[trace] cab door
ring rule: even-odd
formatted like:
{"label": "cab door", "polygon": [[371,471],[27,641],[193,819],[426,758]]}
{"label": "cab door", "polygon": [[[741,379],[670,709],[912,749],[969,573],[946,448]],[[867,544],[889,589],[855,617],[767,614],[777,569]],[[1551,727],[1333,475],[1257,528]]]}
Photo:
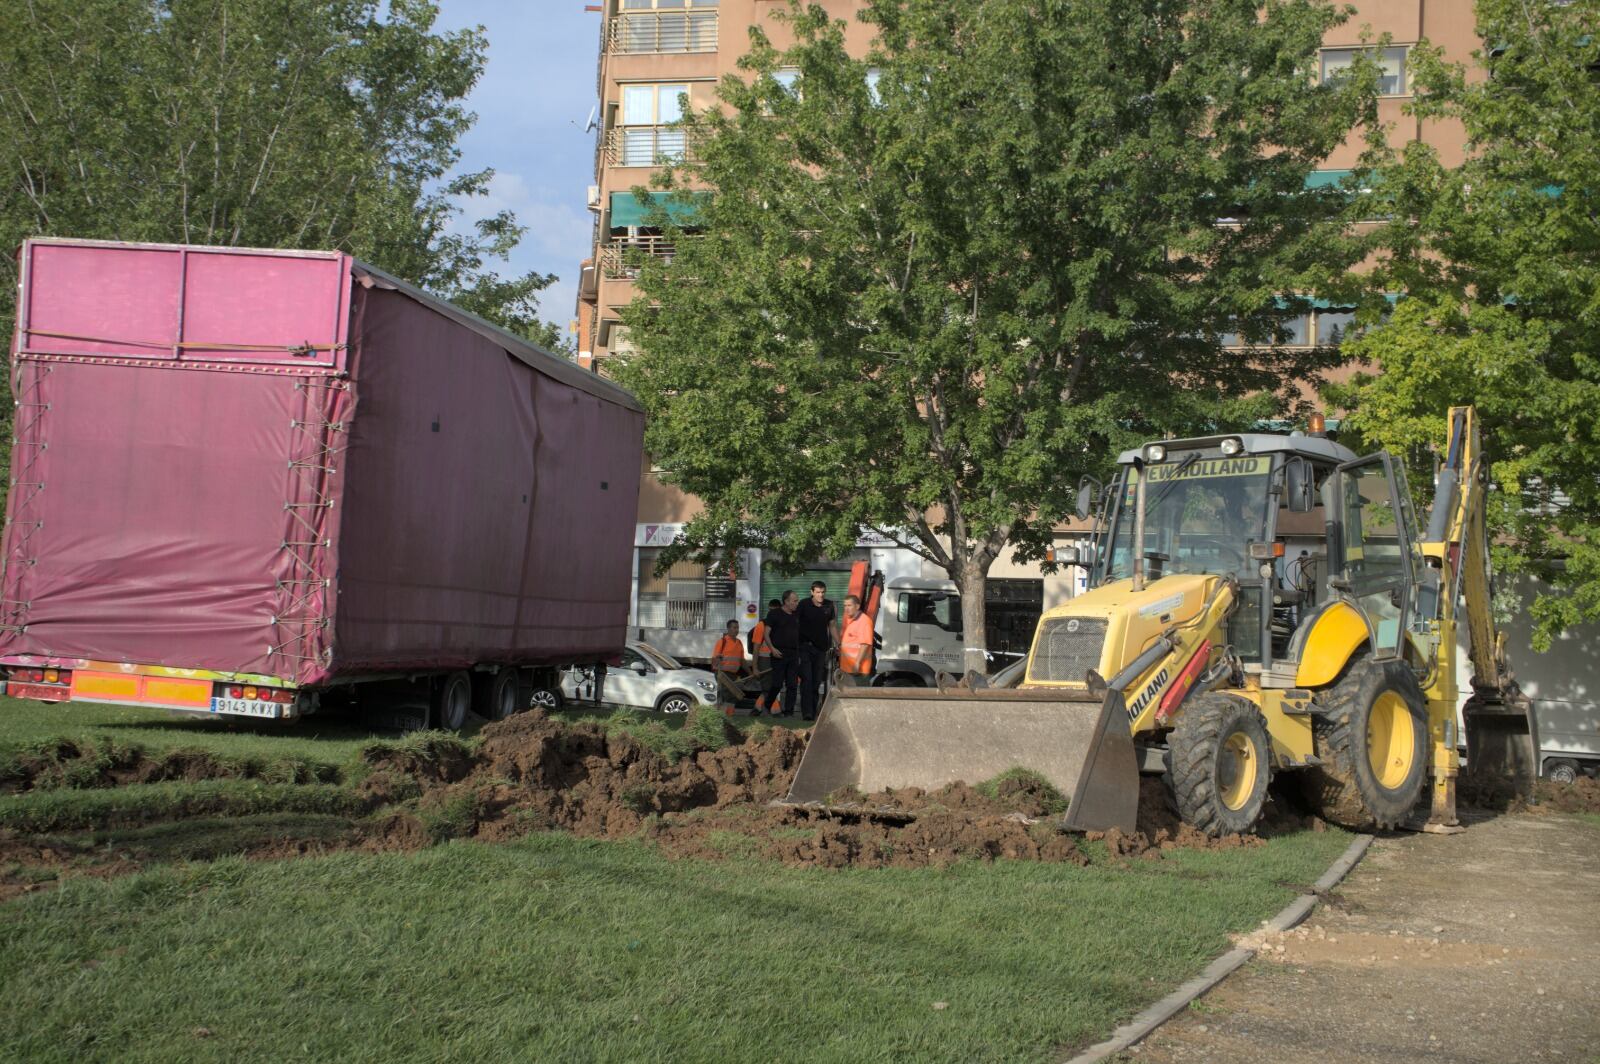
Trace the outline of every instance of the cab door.
{"label": "cab door", "polygon": [[1385,451],[1338,467],[1339,489],[1338,571],[1330,583],[1364,613],[1372,630],[1374,658],[1397,657],[1414,608],[1412,544],[1416,541],[1410,501],[1392,458]]}

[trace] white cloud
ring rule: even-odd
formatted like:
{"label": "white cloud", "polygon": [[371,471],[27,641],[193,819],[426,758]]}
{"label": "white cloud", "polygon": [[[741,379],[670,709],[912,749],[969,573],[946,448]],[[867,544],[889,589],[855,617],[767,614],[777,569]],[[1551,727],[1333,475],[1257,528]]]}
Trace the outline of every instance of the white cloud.
{"label": "white cloud", "polygon": [[486,194],[461,200],[462,214],[455,220],[454,229],[466,233],[476,221],[508,209],[527,231],[510,257],[509,270],[518,273],[534,270],[558,273],[575,272],[578,263],[592,252],[592,216],[576,196],[562,197],[547,189],[533,189],[518,172],[497,172],[490,181]]}
{"label": "white cloud", "polygon": [[[575,316],[575,306],[577,294],[577,281],[562,277],[539,294],[539,314],[542,319],[555,323],[565,332],[570,322]],[[575,267],[569,276],[576,276]]]}

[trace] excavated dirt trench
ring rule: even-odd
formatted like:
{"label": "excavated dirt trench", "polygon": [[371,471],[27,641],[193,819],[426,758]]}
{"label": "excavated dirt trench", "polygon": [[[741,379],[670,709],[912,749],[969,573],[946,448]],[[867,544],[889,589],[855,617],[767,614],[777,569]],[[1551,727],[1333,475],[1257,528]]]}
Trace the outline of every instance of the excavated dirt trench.
{"label": "excavated dirt trench", "polygon": [[[444,815],[460,834],[496,840],[548,828],[590,837],[643,837],[674,857],[759,856],[793,866],[848,867],[946,866],[961,858],[1087,863],[1077,838],[1055,828],[1051,794],[1026,779],[1005,779],[987,795],[961,782],[930,792],[915,788],[852,797],[846,807],[827,810],[771,806],[786,793],[804,749],[805,735],[781,728],[728,745],[669,762],[627,734],[591,724],[567,725],[531,713],[488,727],[471,762],[425,763],[408,754],[405,765],[379,758],[363,788],[377,801],[421,791],[415,811],[393,814],[379,833],[407,846],[437,834],[426,826]],[[1146,780],[1138,831],[1090,834],[1118,856],[1156,856],[1173,847],[1232,848],[1264,844],[1256,835],[1210,839],[1177,821],[1158,780]],[[1270,806],[1265,830],[1268,835],[1313,826],[1312,822]]]}
{"label": "excavated dirt trench", "polygon": [[[450,737],[427,737],[366,751],[367,773],[356,789],[369,816],[319,824],[311,831],[272,822],[231,851],[258,857],[289,857],[341,849],[413,850],[456,836],[502,841],[541,830],[561,830],[585,837],[647,840],[668,855],[700,858],[757,857],[795,867],[943,867],[963,859],[1087,863],[1084,839],[1056,829],[1061,797],[1029,778],[1005,778],[981,790],[960,782],[933,792],[914,788],[859,796],[830,810],[774,806],[786,793],[804,750],[807,734],[780,728],[744,735],[725,724],[720,749],[699,748],[675,760],[662,755],[622,728],[565,723],[532,712],[484,728],[474,749]],[[0,832],[0,898],[10,886],[31,889],[56,873],[121,874],[152,862],[214,857],[215,840],[191,854],[170,841],[160,850],[87,836],[66,840]],[[1209,838],[1178,821],[1160,779],[1145,777],[1136,832],[1091,833],[1086,841],[1103,843],[1113,857],[1156,859],[1173,848],[1229,849],[1264,845],[1264,838],[1300,830],[1324,830],[1325,824],[1272,797],[1258,835]],[[75,786],[105,787],[167,779],[203,779],[235,774],[240,770],[193,753],[118,758],[61,747],[5,783],[14,793],[71,772]],[[1600,806],[1600,785],[1586,780],[1548,796],[1547,807],[1566,810]],[[169,825],[176,836],[195,831],[196,822],[178,820]]]}

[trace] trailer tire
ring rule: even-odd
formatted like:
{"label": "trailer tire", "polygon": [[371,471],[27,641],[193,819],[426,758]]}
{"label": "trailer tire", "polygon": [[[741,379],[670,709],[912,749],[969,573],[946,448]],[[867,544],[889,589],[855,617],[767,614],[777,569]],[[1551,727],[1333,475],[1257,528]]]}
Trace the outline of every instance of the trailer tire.
{"label": "trailer tire", "polygon": [[431,726],[451,731],[460,731],[465,725],[473,702],[471,674],[463,670],[450,673],[437,682],[434,688],[430,706]]}
{"label": "trailer tire", "polygon": [[519,670],[513,667],[501,667],[490,673],[474,673],[472,677],[474,712],[489,721],[503,720],[527,707],[527,701],[520,698],[521,684]]}
{"label": "trailer tire", "polygon": [[1375,661],[1363,655],[1353,659],[1338,682],[1316,693],[1314,700],[1320,710],[1312,720],[1315,753],[1322,763],[1303,772],[1306,793],[1323,819],[1353,830],[1393,829],[1413,812],[1428,776],[1428,722],[1424,697],[1416,678],[1402,661]]}
{"label": "trailer tire", "polygon": [[1574,784],[1582,773],[1577,762],[1571,759],[1557,758],[1546,762],[1544,768],[1544,778],[1552,783],[1568,785]]}
{"label": "trailer tire", "polygon": [[1204,694],[1186,704],[1179,714],[1166,751],[1166,778],[1181,820],[1211,837],[1254,832],[1264,807],[1271,773],[1271,743],[1266,723],[1256,706],[1244,700],[1220,694]]}

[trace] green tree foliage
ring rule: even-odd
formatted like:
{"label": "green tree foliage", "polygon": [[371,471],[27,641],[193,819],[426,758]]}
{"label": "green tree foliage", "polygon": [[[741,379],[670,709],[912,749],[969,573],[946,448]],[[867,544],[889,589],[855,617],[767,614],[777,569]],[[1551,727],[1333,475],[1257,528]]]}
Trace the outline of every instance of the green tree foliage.
{"label": "green tree foliage", "polygon": [[[796,0],[786,12],[795,43],[781,52],[757,29],[741,71],[718,86],[720,105],[683,122],[698,155],[666,173],[664,188],[709,185],[719,191],[699,212],[700,235],[678,239],[674,260],[641,262],[640,297],[624,317],[640,352],[616,371],[650,407],[649,449],[677,482],[706,501],[706,513],[689,525],[685,549],[708,552],[757,542],[786,560],[845,552],[863,527],[889,533],[960,582],[968,644],[982,644],[985,574],[1008,543],[1037,558],[1081,473],[1102,472],[1116,447],[1156,435],[1242,424],[1291,403],[1292,382],[1314,376],[1336,356],[1267,349],[1249,360],[1219,349],[1217,334],[1233,329],[1264,342],[1290,312],[1280,293],[1317,290],[1361,255],[1343,226],[1344,195],[1304,192],[1306,175],[1373,112],[1371,76],[1320,86],[1315,61],[1323,33],[1344,16],[1314,0],[870,0],[861,16],[877,37],[870,56],[854,60],[844,50],[845,25]],[[800,73],[793,92],[773,75],[787,67]]]}
{"label": "green tree foliage", "polygon": [[1431,149],[1416,143],[1380,175],[1374,211],[1396,219],[1380,234],[1385,251],[1377,282],[1407,294],[1387,323],[1345,347],[1378,369],[1329,394],[1352,411],[1348,423],[1367,441],[1419,456],[1444,440],[1447,406],[1474,403],[1483,421],[1489,478],[1501,489],[1488,497],[1497,570],[1535,573],[1560,589],[1532,603],[1541,648],[1566,625],[1600,617],[1600,322],[1600,2],[1593,0],[1478,0],[1478,33],[1489,45],[1470,69],[1444,62],[1437,50],[1418,48],[1413,56],[1419,116],[1460,120],[1468,133],[1468,161],[1447,169]]}
{"label": "green tree foliage", "polygon": [[[9,250],[33,235],[346,250],[538,342],[556,345],[561,335],[537,317],[537,296],[553,276],[500,277],[488,267],[514,247],[522,232],[510,213],[497,214],[464,233],[452,226],[461,198],[484,193],[491,171],[452,176],[459,139],[475,118],[461,103],[482,72],[487,41],[481,29],[435,33],[436,5],[422,0],[14,0],[6,5],[0,37],[0,245]],[[16,264],[8,254],[0,262],[0,322],[10,336]]]}

